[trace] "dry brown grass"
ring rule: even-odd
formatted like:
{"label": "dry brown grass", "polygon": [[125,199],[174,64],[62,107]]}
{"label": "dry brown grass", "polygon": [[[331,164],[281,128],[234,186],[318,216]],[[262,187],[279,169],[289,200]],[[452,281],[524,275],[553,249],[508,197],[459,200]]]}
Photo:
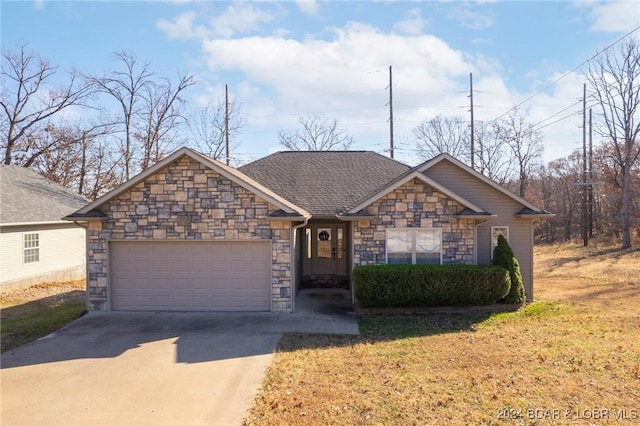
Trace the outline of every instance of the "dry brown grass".
{"label": "dry brown grass", "polygon": [[85,280],[80,280],[63,282],[50,282],[23,289],[4,291],[0,294],[0,351],[4,352],[38,338],[46,335],[82,315],[85,309]]}
{"label": "dry brown grass", "polygon": [[[517,312],[491,315],[432,315],[420,317],[375,318],[360,321],[362,337],[303,335],[285,335],[253,407],[246,420],[247,425],[390,424],[394,425],[455,424],[634,424],[640,421],[640,251],[620,252],[606,247],[586,248],[574,245],[540,247],[536,249],[536,288],[538,301]],[[620,414],[628,419],[615,420]]]}

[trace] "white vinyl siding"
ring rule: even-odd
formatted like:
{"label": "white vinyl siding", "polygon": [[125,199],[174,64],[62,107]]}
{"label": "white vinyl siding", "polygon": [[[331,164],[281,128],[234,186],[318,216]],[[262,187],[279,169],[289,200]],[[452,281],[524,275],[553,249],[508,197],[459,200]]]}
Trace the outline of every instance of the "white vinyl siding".
{"label": "white vinyl siding", "polygon": [[[86,248],[85,237],[85,228],[71,224],[52,225],[48,225],[9,227],[3,227],[0,232],[0,283],[29,279],[37,276],[39,281],[54,280],[62,276],[58,274],[64,272],[64,276],[70,276],[65,272],[70,272],[77,278],[79,274],[84,277]],[[25,257],[27,253],[24,235],[38,233],[38,262],[25,263]]]}
{"label": "white vinyl siding", "polygon": [[387,264],[441,264],[442,233],[440,228],[388,228],[386,231],[386,244]]}

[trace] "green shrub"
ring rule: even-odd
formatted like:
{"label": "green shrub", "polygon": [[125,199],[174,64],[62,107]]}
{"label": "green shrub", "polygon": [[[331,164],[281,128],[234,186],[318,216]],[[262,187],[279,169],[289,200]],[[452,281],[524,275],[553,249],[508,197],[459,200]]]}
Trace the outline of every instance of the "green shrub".
{"label": "green shrub", "polygon": [[512,304],[522,304],[525,300],[525,292],[522,275],[520,269],[518,260],[515,257],[513,252],[506,239],[503,235],[499,235],[498,238],[497,244],[494,250],[492,264],[496,266],[500,266],[508,270],[510,275],[511,287],[508,293],[503,300],[505,303]]}
{"label": "green shrub", "polygon": [[510,286],[508,271],[501,267],[491,266],[457,265],[371,265],[355,267],[353,275],[356,299],[365,307],[419,307],[489,305],[501,299],[508,293]]}

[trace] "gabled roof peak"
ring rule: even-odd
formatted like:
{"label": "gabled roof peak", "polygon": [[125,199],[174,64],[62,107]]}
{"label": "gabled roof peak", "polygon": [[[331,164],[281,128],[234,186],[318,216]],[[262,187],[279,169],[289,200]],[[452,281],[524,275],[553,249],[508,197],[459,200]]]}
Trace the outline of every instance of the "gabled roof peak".
{"label": "gabled roof peak", "polygon": [[274,205],[288,213],[296,213],[304,217],[310,216],[308,212],[285,199],[239,171],[216,160],[206,156],[188,147],[182,147],[113,190],[104,195],[71,215],[64,219],[71,220],[81,217],[95,217],[92,211],[100,207],[162,169],[172,163],[185,156],[190,158],[208,167],[226,178],[250,191],[255,193]]}

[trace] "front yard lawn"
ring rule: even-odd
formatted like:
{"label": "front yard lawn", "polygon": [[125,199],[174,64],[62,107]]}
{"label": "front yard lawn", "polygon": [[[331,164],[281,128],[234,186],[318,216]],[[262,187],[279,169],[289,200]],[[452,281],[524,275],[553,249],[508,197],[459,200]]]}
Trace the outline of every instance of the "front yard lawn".
{"label": "front yard lawn", "polygon": [[0,331],[1,339],[0,346],[2,353],[28,342],[44,336],[80,317],[85,311],[85,284],[84,280],[69,282],[57,282],[34,286],[30,288],[5,292],[0,295]]}
{"label": "front yard lawn", "polygon": [[284,336],[245,425],[303,424],[314,425],[337,424],[416,424],[586,424],[621,423],[637,423],[640,419],[640,251],[619,252],[615,250],[564,245],[536,248],[536,302],[516,312],[496,314],[464,315],[441,314],[411,317],[369,318],[360,320],[361,337],[290,334]]}

